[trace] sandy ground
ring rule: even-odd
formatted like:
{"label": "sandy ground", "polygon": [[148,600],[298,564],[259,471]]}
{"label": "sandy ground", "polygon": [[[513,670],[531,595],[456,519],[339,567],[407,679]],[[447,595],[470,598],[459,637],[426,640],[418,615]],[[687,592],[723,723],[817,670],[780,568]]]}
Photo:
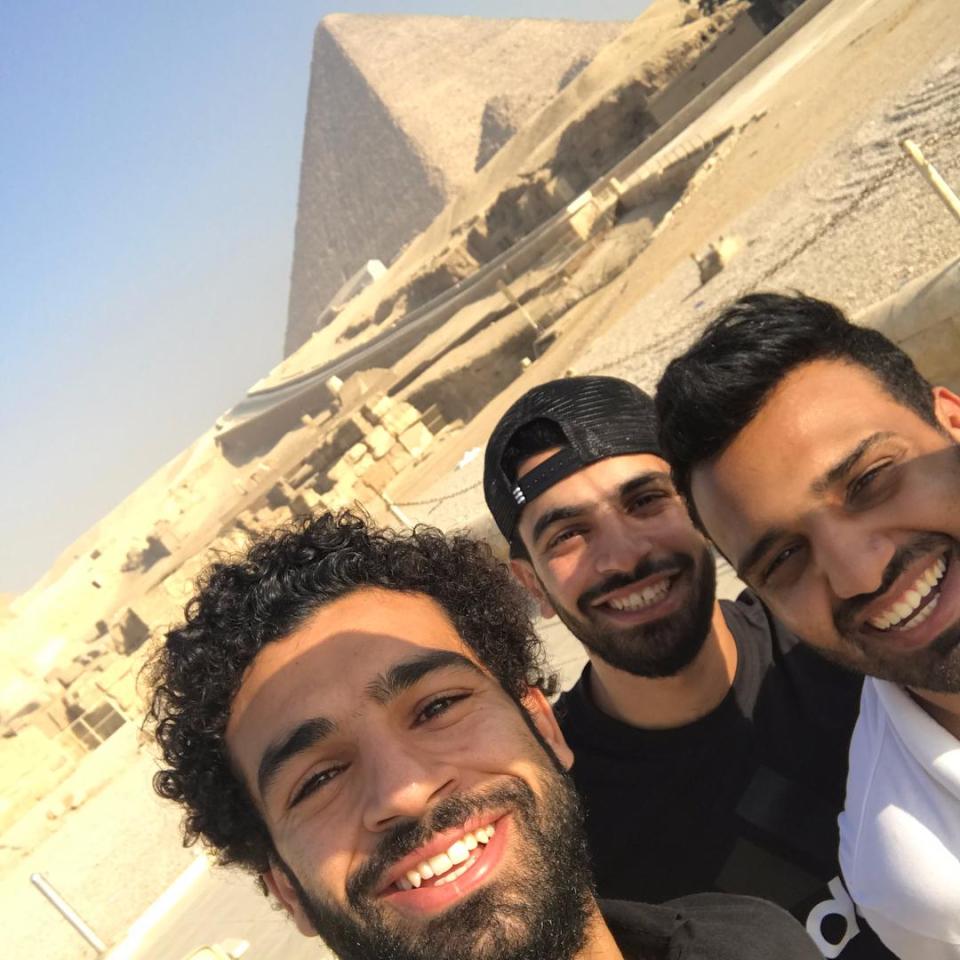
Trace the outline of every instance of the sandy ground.
{"label": "sandy ground", "polygon": [[[447,528],[466,525],[483,514],[481,456],[457,470],[463,452],[480,447],[509,403],[532,385],[569,372],[620,375],[652,390],[666,362],[691,340],[719,306],[742,293],[759,288],[796,289],[834,300],[854,314],[898,289],[903,283],[955,256],[960,244],[960,229],[899,149],[898,140],[907,135],[919,141],[947,179],[960,184],[960,31],[951,0],[837,0],[678,139],[691,142],[729,125],[746,125],[732,147],[651,244],[620,277],[593,296],[551,349],[464,429],[392,492],[410,518]],[[691,256],[722,235],[739,237],[742,249],[726,270],[702,287]]]}
{"label": "sandy ground", "polygon": [[[452,529],[482,516],[481,456],[456,469],[465,452],[481,446],[506,405],[532,384],[572,371],[613,373],[651,388],[665,362],[696,334],[719,303],[756,287],[797,288],[836,300],[854,313],[894,291],[906,281],[957,254],[960,230],[900,153],[897,142],[904,135],[919,140],[947,178],[960,185],[960,29],[953,0],[835,0],[816,19],[704,117],[690,137],[724,125],[748,123],[718,165],[629,269],[578,309],[556,344],[472,423],[445,443],[392,492],[410,518]],[[146,784],[149,762],[142,758],[130,760],[128,789],[97,796],[72,815],[72,827],[43,845],[13,874],[0,878],[7,942],[14,956],[61,960],[94,956],[28,885],[29,870],[46,872],[105,938],[116,939],[150,900],[148,892],[171,882],[192,860],[178,845],[175,813],[158,808]],[[146,960],[178,960],[181,950],[215,936],[241,936],[252,941],[251,959],[318,956],[316,944],[298,939],[244,886],[218,872],[206,873],[145,941],[137,956]],[[723,273],[701,288],[691,256],[722,234],[739,236],[743,249]],[[553,624],[543,626],[553,661],[569,683],[578,673],[583,653],[562,629]],[[735,584],[725,578],[724,593],[735,592]]]}

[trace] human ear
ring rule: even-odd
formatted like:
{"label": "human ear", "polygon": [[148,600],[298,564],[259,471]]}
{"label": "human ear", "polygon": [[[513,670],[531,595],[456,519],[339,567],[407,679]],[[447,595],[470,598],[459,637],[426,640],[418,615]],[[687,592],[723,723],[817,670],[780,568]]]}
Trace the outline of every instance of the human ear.
{"label": "human ear", "polygon": [[942,386],[933,387],[934,409],[938,420],[943,428],[956,440],[960,440],[960,397],[947,388]]}
{"label": "human ear", "polygon": [[531,563],[527,560],[513,559],[510,562],[511,570],[516,578],[533,598],[536,603],[541,616],[546,619],[555,616],[555,609],[543,589]]}
{"label": "human ear", "polygon": [[278,865],[274,864],[266,871],[262,873],[261,877],[271,896],[275,897],[290,916],[300,933],[307,937],[318,936],[318,933],[304,911],[297,892],[284,869]]}
{"label": "human ear", "polygon": [[535,687],[530,687],[524,697],[523,705],[540,735],[550,748],[564,768],[569,770],[573,764],[574,756],[560,729],[551,706],[541,690]]}

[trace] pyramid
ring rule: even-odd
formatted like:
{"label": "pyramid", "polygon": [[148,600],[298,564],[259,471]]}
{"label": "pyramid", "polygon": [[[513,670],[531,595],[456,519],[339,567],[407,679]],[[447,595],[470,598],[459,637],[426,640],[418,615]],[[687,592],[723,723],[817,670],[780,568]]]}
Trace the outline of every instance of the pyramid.
{"label": "pyramid", "polygon": [[589,63],[597,51],[623,29],[623,23],[533,20],[489,20],[466,17],[333,15],[323,18],[316,31],[307,108],[285,350],[287,356],[309,338],[335,291],[370,259],[389,263],[409,240],[428,225],[454,195],[528,117],[532,116]]}

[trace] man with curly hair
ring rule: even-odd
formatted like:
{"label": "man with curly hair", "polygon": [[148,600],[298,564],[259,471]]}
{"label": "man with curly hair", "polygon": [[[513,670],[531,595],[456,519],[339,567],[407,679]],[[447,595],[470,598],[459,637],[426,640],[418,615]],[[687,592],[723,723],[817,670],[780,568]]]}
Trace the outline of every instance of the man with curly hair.
{"label": "man with curly hair", "polygon": [[181,626],[172,630],[150,666],[154,689],[149,715],[165,762],[154,783],[158,792],[186,807],[185,842],[201,839],[220,853],[221,862],[238,864],[257,874],[306,936],[319,934],[343,960],[622,960],[626,958],[814,958],[818,954],[804,932],[786,914],[761,901],[704,894],[659,907],[598,902],[594,895],[577,799],[565,772],[571,758],[545,697],[554,689],[517,586],[484,544],[422,528],[404,535],[374,528],[352,514],[322,516],[266,537],[235,562],[218,562],[207,572]]}

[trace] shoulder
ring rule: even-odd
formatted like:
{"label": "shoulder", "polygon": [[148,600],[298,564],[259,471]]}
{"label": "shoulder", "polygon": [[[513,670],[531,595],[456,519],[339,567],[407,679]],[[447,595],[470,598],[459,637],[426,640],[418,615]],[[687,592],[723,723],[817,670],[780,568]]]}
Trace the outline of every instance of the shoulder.
{"label": "shoulder", "polygon": [[[954,790],[934,773],[942,773],[943,754],[938,757],[941,766],[932,773],[922,755],[915,755],[909,747],[913,726],[923,727],[929,719],[900,688],[871,678],[865,683],[862,712],[853,736],[846,806],[840,818],[840,862],[853,899],[874,925],[888,924],[924,936],[960,942],[960,790]],[[960,787],[960,750],[956,750],[956,786]],[[929,741],[943,732],[930,728]]]}
{"label": "shoulder", "polygon": [[630,920],[631,910],[640,923],[645,922],[667,940],[676,955],[695,960],[765,960],[773,956],[781,960],[815,960],[821,956],[806,932],[788,913],[768,902],[750,897],[706,893],[680,898],[656,907],[634,904],[614,904],[616,912],[609,912],[610,903],[601,906],[615,936]]}

